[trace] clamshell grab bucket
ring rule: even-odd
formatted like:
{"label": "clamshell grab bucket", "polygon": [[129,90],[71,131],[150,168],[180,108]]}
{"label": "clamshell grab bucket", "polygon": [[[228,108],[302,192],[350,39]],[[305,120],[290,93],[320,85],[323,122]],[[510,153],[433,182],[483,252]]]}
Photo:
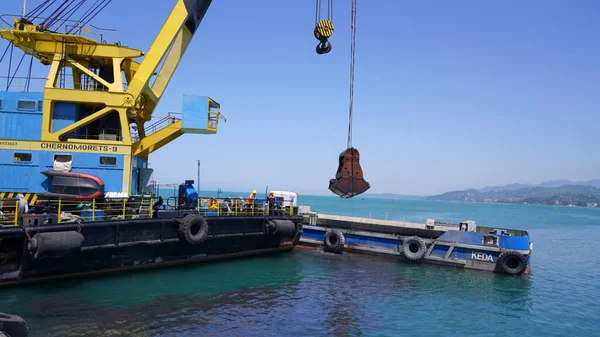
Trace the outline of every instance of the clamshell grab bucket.
{"label": "clamshell grab bucket", "polygon": [[359,160],[359,153],[357,149],[351,147],[342,152],[339,157],[339,164],[335,179],[331,179],[329,182],[329,189],[337,195],[343,198],[349,198],[364,193],[370,188],[370,184],[363,178],[363,172]]}

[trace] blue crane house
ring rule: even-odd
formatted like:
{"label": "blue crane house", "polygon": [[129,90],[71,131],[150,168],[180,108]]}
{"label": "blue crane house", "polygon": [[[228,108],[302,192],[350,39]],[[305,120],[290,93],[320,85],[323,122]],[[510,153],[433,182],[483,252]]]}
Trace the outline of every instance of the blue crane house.
{"label": "blue crane house", "polygon": [[[295,207],[280,208],[275,212],[263,203],[248,203],[221,199],[208,202],[197,195],[190,180],[182,184],[183,202],[169,200],[160,206],[151,183],[153,170],[147,166],[149,155],[184,134],[215,134],[220,120],[224,120],[219,103],[207,96],[184,95],[180,113],[161,118],[154,117],[154,111],[210,5],[211,0],[176,0],[174,7],[150,48],[147,52],[121,45],[118,41],[107,41],[110,32],[83,25],[80,21],[48,25],[41,14],[30,20],[25,15],[12,19],[0,28],[0,37],[9,42],[11,62],[13,50],[29,57],[48,71],[42,90],[35,92],[10,86],[0,93],[0,286],[83,275],[165,266],[250,255],[288,251],[294,248],[301,232],[302,220]],[[90,38],[88,32],[103,38]]]}

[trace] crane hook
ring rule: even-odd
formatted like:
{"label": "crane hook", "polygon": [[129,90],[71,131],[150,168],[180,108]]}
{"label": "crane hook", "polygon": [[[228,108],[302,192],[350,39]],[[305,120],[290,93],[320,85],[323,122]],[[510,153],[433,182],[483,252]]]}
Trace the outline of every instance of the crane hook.
{"label": "crane hook", "polygon": [[319,40],[319,44],[317,45],[316,50],[317,54],[326,54],[330,52],[332,47],[330,42],[328,40],[329,37],[331,37],[334,31],[334,27],[333,23],[329,20],[320,20],[317,24],[314,30],[314,35],[317,40]]}

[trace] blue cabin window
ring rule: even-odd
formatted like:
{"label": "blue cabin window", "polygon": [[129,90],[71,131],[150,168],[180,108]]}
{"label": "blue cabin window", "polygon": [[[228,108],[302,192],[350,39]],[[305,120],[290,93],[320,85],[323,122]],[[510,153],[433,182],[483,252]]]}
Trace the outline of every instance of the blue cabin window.
{"label": "blue cabin window", "polygon": [[22,162],[20,163],[27,162],[31,162],[32,160],[32,155],[31,153],[17,152],[15,153],[14,154],[14,162]]}
{"label": "blue cabin window", "polygon": [[37,109],[38,111],[42,111],[43,109],[43,101],[41,100],[37,102],[39,103],[38,104]]}
{"label": "blue cabin window", "polygon": [[17,109],[20,110],[24,110],[35,111],[36,109],[36,102],[34,101],[22,100],[18,100],[17,105]]}
{"label": "blue cabin window", "polygon": [[102,166],[116,166],[117,164],[117,158],[115,157],[111,157],[101,156],[100,159],[100,163],[98,163]]}
{"label": "blue cabin window", "polygon": [[2,99],[0,99],[0,109],[2,109]]}

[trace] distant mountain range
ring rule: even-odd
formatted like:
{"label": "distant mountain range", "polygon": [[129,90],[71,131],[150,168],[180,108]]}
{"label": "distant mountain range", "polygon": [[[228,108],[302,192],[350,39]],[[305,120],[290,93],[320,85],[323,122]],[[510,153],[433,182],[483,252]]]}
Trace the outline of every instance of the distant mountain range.
{"label": "distant mountain range", "polygon": [[492,186],[479,189],[470,189],[448,192],[443,194],[426,197],[430,200],[458,201],[477,202],[504,203],[537,204],[579,206],[584,207],[597,207],[600,203],[600,179],[595,180],[575,182],[565,180],[560,180],[550,181],[535,185],[533,184],[512,184],[501,186]]}
{"label": "distant mountain range", "polygon": [[477,190],[484,192],[495,191],[499,191],[503,190],[508,191],[515,190],[523,188],[536,187],[546,187],[550,188],[559,187],[567,185],[575,185],[590,186],[600,188],[600,179],[594,179],[596,180],[580,181],[575,182],[567,180],[556,180],[544,182],[540,184],[524,184],[516,183],[500,186],[488,186]]}

